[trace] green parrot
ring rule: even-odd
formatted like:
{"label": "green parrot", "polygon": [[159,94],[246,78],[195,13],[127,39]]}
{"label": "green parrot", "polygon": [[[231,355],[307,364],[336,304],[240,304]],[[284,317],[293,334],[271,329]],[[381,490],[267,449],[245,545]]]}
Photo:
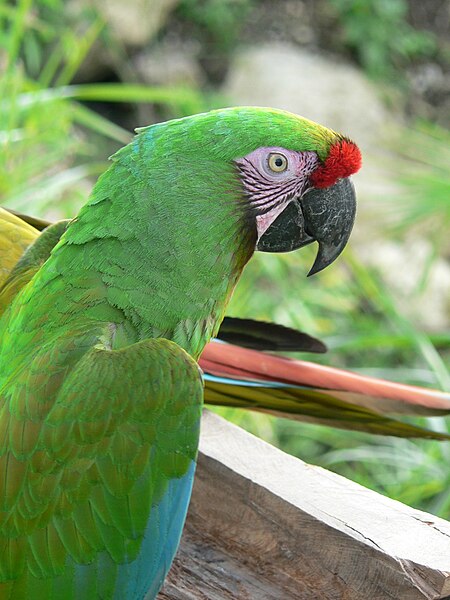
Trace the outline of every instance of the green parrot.
{"label": "green parrot", "polygon": [[217,334],[228,302],[244,267],[255,250],[288,252],[317,240],[320,248],[311,273],[326,267],[340,254],[351,232],[355,210],[355,194],[349,178],[360,166],[360,153],[355,143],[331,130],[284,111],[256,108],[231,108],[141,128],[133,142],[113,155],[111,168],[100,177],[86,205],[72,222],[47,229],[16,265],[14,289],[5,284],[10,298],[0,319],[0,466],[1,472],[0,599],[126,599],[155,598],[162,584],[178,545],[191,492],[196,458],[204,387],[197,361],[209,339]]}

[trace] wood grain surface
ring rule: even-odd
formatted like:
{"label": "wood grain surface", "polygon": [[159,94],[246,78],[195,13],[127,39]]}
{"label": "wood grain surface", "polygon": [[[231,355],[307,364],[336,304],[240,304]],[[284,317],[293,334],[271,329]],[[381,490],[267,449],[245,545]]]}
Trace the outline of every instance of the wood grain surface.
{"label": "wood grain surface", "polygon": [[158,600],[388,600],[450,599],[450,523],[387,498],[319,467],[309,465],[284,453],[213,414],[204,411],[199,458],[191,505],[179,552]]}

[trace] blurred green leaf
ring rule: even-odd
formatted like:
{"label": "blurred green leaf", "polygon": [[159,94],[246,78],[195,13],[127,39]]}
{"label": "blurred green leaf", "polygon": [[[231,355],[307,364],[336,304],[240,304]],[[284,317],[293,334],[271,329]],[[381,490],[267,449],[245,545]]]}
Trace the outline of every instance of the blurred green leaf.
{"label": "blurred green leaf", "polygon": [[406,0],[329,0],[335,11],[342,29],[343,42],[355,52],[362,66],[374,77],[383,77],[398,78],[402,76],[401,70],[411,60],[418,57],[430,56],[436,49],[436,42],[434,36],[428,32],[415,30],[408,23],[406,18],[408,7]]}

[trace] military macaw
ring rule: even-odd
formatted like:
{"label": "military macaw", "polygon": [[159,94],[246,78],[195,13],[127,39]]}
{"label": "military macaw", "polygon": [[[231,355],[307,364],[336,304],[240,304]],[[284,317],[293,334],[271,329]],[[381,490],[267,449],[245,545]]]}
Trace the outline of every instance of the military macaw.
{"label": "military macaw", "polygon": [[[360,150],[346,137],[295,115],[270,109],[235,107],[142,128],[133,142],[114,155],[112,166],[98,181],[88,201],[75,219],[50,226],[38,237],[39,220],[25,227],[33,242],[13,267],[29,240],[6,265],[0,297],[0,462],[1,466],[0,599],[125,599],[156,598],[178,545],[191,492],[197,450],[203,386],[197,359],[217,378],[206,383],[205,399],[236,402],[225,386],[232,383],[249,405],[256,398],[256,408],[292,410],[292,403],[302,404],[298,375],[283,378],[271,389],[275,395],[268,405],[260,402],[269,389],[260,370],[247,371],[250,380],[233,381],[238,371],[224,371],[223,364],[233,365],[233,360],[217,360],[217,347],[230,348],[224,344],[205,345],[218,333],[230,295],[253,251],[289,251],[318,240],[319,252],[311,270],[312,274],[334,262],[348,240],[354,219],[355,195],[349,178],[360,166]],[[267,342],[258,327],[225,321],[224,334],[253,329],[263,345]],[[319,405],[334,408],[324,393],[311,391]],[[24,227],[22,219],[8,216],[14,234]],[[287,360],[256,352],[273,365]],[[337,402],[342,423],[348,398]],[[365,408],[358,406],[357,417],[364,421]],[[299,412],[311,416],[311,409],[303,405]]]}

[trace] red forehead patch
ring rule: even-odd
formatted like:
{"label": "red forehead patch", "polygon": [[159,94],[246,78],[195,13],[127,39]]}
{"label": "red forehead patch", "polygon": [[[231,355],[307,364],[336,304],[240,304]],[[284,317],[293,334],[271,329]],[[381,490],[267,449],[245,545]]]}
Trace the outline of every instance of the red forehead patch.
{"label": "red forehead patch", "polygon": [[311,183],[317,188],[326,188],[332,185],[339,179],[347,177],[355,173],[360,169],[362,161],[359,148],[350,140],[343,139],[332,145],[328,156],[324,163],[316,169],[310,178]]}

